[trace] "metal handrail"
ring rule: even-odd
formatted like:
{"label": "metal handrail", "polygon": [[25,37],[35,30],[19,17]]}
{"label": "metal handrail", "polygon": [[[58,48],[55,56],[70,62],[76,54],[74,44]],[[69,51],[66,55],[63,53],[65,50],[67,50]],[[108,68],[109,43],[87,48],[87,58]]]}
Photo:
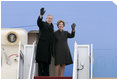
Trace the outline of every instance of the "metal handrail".
{"label": "metal handrail", "polygon": [[[24,65],[24,55],[23,52],[22,53],[21,46],[24,46],[22,45],[21,41],[19,41],[19,50],[18,50],[18,72],[17,72],[17,79],[23,79],[23,70],[21,70],[21,65]],[[21,62],[21,60],[23,61]],[[21,63],[22,63],[22,64]],[[22,67],[23,67],[23,66]],[[22,75],[22,76],[21,76]]]}
{"label": "metal handrail", "polygon": [[34,77],[34,71],[35,63],[35,59],[36,49],[35,51],[36,47],[35,49],[36,45],[36,41],[34,41],[33,44],[33,51],[31,59],[31,64],[29,72],[28,79],[33,79]]}

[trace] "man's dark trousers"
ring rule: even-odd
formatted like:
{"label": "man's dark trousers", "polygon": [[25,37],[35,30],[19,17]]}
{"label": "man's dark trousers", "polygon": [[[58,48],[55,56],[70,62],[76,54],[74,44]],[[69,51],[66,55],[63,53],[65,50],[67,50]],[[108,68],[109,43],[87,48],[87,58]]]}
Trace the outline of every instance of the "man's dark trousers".
{"label": "man's dark trousers", "polygon": [[49,76],[49,64],[44,62],[40,62],[42,61],[38,62],[38,75],[41,76]]}

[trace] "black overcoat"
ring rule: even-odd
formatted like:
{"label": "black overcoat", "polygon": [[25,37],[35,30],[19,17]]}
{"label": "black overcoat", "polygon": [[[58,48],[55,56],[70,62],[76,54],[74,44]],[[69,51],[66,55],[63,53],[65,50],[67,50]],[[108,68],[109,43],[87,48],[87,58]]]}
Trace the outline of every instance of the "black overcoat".
{"label": "black overcoat", "polygon": [[53,47],[52,49],[53,45],[54,31],[53,27],[54,29],[52,22],[50,25],[46,22],[42,21],[42,17],[41,19],[39,15],[37,22],[37,24],[39,28],[39,38],[37,46],[36,57],[36,62],[42,61],[43,62],[49,63],[50,65],[52,50],[53,52]]}
{"label": "black overcoat", "polygon": [[54,32],[54,51],[53,49],[54,53],[53,55],[55,59],[55,65],[59,64],[63,64],[68,65],[73,63],[71,55],[67,41],[68,38],[73,38],[75,34],[75,32],[73,32],[69,33],[68,31],[64,31],[60,32],[60,30],[56,30],[58,31]]}

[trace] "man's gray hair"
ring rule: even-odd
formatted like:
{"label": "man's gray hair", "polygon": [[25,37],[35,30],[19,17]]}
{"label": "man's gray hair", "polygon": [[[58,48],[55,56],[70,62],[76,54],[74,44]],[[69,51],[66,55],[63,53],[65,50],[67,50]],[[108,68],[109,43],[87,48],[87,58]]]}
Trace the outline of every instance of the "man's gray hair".
{"label": "man's gray hair", "polygon": [[48,16],[52,16],[53,19],[53,16],[49,14],[45,17],[47,18]]}

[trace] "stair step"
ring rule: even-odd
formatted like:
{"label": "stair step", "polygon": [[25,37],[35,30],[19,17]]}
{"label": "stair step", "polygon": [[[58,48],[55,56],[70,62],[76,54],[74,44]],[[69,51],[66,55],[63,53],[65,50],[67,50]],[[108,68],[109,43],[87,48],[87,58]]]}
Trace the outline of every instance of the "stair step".
{"label": "stair step", "polygon": [[50,76],[34,76],[34,79],[72,79],[72,77],[62,77]]}

